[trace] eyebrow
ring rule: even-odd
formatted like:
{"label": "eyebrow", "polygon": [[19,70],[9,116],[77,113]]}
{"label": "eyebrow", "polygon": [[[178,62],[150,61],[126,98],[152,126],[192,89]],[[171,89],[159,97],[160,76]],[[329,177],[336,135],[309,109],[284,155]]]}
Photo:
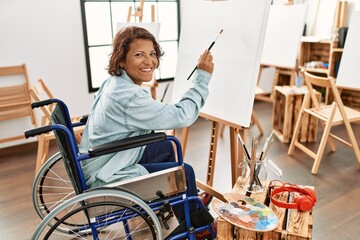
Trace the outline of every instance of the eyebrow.
{"label": "eyebrow", "polygon": [[[139,50],[135,51],[134,50],[134,54],[141,53],[145,53],[145,51]],[[152,51],[149,52],[151,53],[156,53],[156,50],[152,50]]]}

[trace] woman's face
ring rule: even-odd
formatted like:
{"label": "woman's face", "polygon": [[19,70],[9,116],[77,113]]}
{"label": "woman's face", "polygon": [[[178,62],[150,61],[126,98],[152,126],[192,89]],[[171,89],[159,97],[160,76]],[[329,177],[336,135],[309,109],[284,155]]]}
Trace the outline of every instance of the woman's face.
{"label": "woman's face", "polygon": [[127,73],[134,83],[140,85],[144,82],[148,82],[152,80],[153,76],[154,69],[158,66],[158,60],[156,56],[156,52],[153,45],[152,41],[144,39],[137,39],[130,44],[130,48],[128,53],[127,53],[125,62],[121,62],[120,65]]}

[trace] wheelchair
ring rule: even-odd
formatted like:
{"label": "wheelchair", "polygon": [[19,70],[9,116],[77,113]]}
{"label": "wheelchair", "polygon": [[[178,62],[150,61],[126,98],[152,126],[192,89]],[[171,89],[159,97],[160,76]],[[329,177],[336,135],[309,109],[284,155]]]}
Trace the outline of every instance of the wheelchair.
{"label": "wheelchair", "polygon": [[[169,239],[195,239],[195,234],[208,229],[214,239],[215,233],[211,225],[214,219],[198,197],[186,195],[186,182],[182,158],[181,146],[177,138],[161,132],[148,134],[115,141],[100,145],[88,150],[88,153],[80,153],[74,135],[73,128],[87,122],[81,121],[75,124],[71,123],[69,112],[65,103],[58,99],[49,99],[43,101],[32,103],[32,109],[50,104],[57,104],[51,116],[51,125],[36,128],[25,132],[26,138],[53,131],[56,137],[56,141],[60,152],[52,156],[40,170],[34,182],[33,193],[34,208],[42,219],[31,239]],[[86,185],[80,162],[99,156],[142,146],[162,141],[172,141],[176,149],[178,166],[146,175],[89,189]],[[163,237],[163,228],[169,229],[167,221],[174,216],[172,206],[183,205],[185,218],[168,236]],[[190,213],[189,201],[195,201],[200,208],[194,212]],[[51,182],[50,186],[52,190],[48,190],[47,182]],[[56,191],[52,195],[51,191]]]}

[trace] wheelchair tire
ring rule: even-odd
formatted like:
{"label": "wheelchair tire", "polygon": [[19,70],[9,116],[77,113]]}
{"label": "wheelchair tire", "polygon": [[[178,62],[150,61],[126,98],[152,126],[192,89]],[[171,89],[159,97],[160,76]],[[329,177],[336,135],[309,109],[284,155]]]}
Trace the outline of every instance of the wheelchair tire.
{"label": "wheelchair tire", "polygon": [[33,183],[32,194],[33,205],[36,212],[39,216],[42,219],[48,215],[52,210],[65,201],[75,196],[75,192],[71,182],[66,171],[60,152],[58,152],[53,155],[45,162],[36,175]]}
{"label": "wheelchair tire", "polygon": [[[132,239],[163,239],[161,225],[154,211],[141,199],[129,193],[109,188],[107,189],[92,190],[74,197],[61,204],[48,214],[38,226],[32,238],[33,240],[42,239]],[[78,227],[77,222],[83,222]],[[71,222],[75,224],[68,224]]]}

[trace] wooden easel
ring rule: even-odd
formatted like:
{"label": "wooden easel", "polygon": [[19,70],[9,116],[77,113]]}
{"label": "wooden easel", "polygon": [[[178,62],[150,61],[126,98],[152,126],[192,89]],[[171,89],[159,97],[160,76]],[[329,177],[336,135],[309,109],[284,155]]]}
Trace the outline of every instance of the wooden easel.
{"label": "wooden easel", "polygon": [[[131,16],[134,16],[136,22],[138,17],[140,23],[142,22],[143,18],[144,0],[141,0],[140,5],[135,9],[135,13],[133,15],[132,12],[132,8],[133,7],[129,6],[127,18],[127,19],[128,24],[131,20]],[[158,83],[156,79],[154,79],[154,80],[147,83],[143,83],[143,87],[144,86],[150,87],[152,98],[156,99],[156,89],[158,85]],[[155,6],[153,5],[151,5],[151,22],[154,23],[155,21]]]}
{"label": "wooden easel", "polygon": [[[259,78],[263,68],[269,67],[273,67],[277,70],[275,70],[275,75],[273,80],[272,89],[269,96],[267,94],[261,93],[256,94],[255,99],[267,102],[271,102],[272,103],[274,99],[275,86],[280,85],[278,84],[283,85],[283,81],[284,77],[289,78],[288,83],[285,84],[288,85],[295,85],[295,80],[297,72],[297,63],[296,61],[295,66],[288,66],[271,64],[271,65],[266,64],[262,64],[260,65]],[[291,0],[289,0],[283,5],[293,5],[295,1]]]}
{"label": "wooden easel", "polygon": [[[246,130],[242,126],[226,121],[210,115],[201,112],[199,116],[211,121],[212,126],[212,130],[210,140],[210,145],[208,161],[206,179],[205,183],[197,179],[196,182],[198,187],[203,190],[215,197],[223,201],[226,201],[222,194],[213,188],[214,175],[217,149],[217,143],[219,136],[220,129],[220,125],[229,126],[230,134],[230,147],[231,169],[231,178],[232,186],[234,186],[237,180],[240,175],[240,171],[238,167],[239,164],[244,155],[242,148],[240,145],[236,136],[239,132],[245,142]],[[181,141],[183,152],[183,157],[186,149],[186,147],[189,129],[188,127],[182,129],[181,137]]]}

